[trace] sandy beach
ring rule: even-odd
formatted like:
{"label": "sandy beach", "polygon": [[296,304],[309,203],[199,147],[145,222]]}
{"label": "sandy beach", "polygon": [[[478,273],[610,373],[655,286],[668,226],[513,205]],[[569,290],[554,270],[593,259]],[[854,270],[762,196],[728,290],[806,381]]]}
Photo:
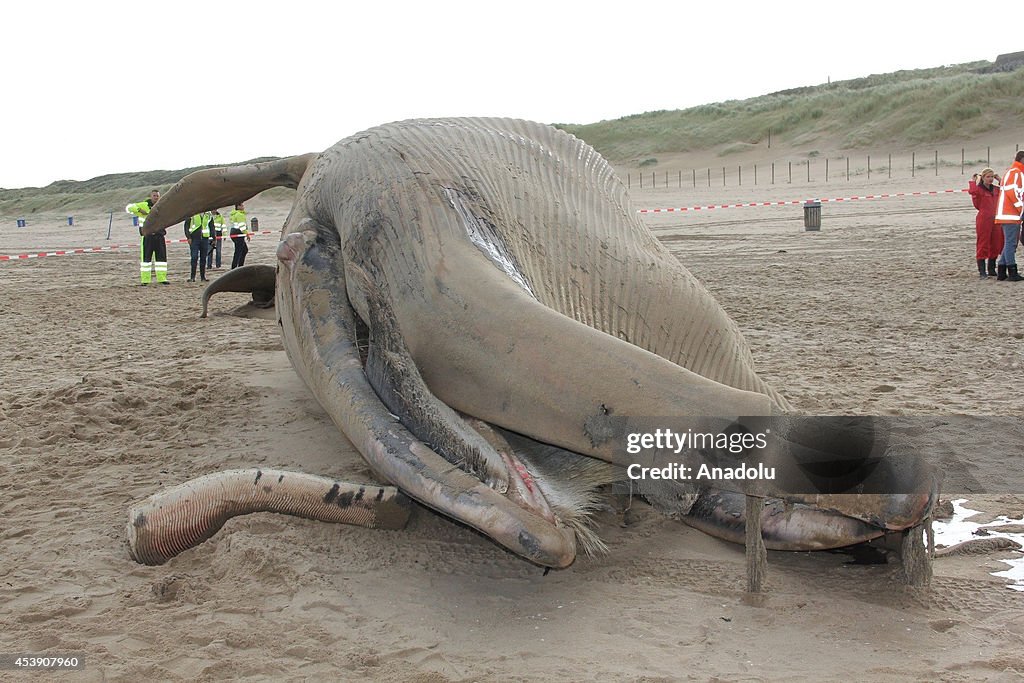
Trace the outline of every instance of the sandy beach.
{"label": "sandy beach", "polygon": [[[228,315],[249,296],[225,293],[213,299],[211,318],[199,319],[201,285],[187,283],[188,251],[184,243],[168,245],[171,286],[138,287],[138,238],[127,214],[98,209],[76,215],[73,227],[58,213],[31,216],[27,229],[15,228],[15,216],[0,216],[0,255],[119,244],[125,248],[89,254],[0,262],[0,351],[5,375],[0,395],[0,654],[80,654],[85,668],[60,677],[81,681],[194,680],[556,681],[1014,681],[1024,676],[1024,595],[993,574],[1018,553],[936,559],[931,587],[914,590],[898,583],[895,564],[853,565],[848,553],[769,553],[768,593],[760,603],[745,596],[743,550],[663,517],[641,501],[612,498],[598,522],[610,552],[546,574],[485,538],[420,507],[403,531],[374,531],[262,514],[232,520],[215,538],[157,568],[132,562],[125,545],[126,508],[160,489],[215,470],[254,465],[307,471],[358,483],[372,481],[369,471],[290,367],[274,323]],[[974,210],[965,192],[823,203],[821,231],[805,231],[800,205],[646,214],[645,221],[740,323],[762,375],[803,413],[908,416],[946,429],[908,435],[916,446],[952,471],[945,497],[966,498],[989,518],[1024,515],[1024,490],[1013,487],[1024,446],[1024,396],[1018,383],[1024,363],[1023,284],[978,280],[974,264]],[[966,188],[958,167],[939,176],[732,187],[632,189],[636,208],[678,207]],[[278,231],[289,206],[257,199],[246,204],[263,228]],[[273,264],[277,234],[254,238],[247,263]],[[47,675],[6,670],[0,680],[53,680]]]}

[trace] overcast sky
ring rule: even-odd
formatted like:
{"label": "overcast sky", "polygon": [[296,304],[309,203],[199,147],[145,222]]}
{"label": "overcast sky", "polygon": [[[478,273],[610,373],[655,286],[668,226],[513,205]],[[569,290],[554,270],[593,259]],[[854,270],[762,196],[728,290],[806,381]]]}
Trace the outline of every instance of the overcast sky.
{"label": "overcast sky", "polygon": [[979,24],[974,4],[943,5],[893,2],[699,2],[647,0],[628,2],[493,1],[404,3],[385,0],[337,3],[290,0],[273,3],[183,0],[158,3],[98,2],[17,2],[4,5],[0,61],[3,66],[3,113],[0,128],[0,187],[40,186],[61,179],[82,180],[104,174],[236,162],[259,156],[284,156],[320,150],[353,133],[387,121],[432,116],[505,116],[563,123],[589,123],[652,110],[681,108],[890,71],[994,59],[1000,53],[1024,50],[1024,41],[1016,30],[999,30],[995,13]]}

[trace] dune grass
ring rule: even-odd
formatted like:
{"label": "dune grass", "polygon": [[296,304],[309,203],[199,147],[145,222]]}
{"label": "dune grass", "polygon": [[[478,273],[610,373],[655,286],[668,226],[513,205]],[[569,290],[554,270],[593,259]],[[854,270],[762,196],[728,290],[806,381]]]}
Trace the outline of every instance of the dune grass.
{"label": "dune grass", "polygon": [[663,154],[722,148],[727,153],[765,142],[770,132],[773,144],[813,146],[816,139],[838,139],[840,147],[854,149],[885,145],[939,144],[961,138],[981,135],[1001,127],[1020,127],[1024,122],[1024,109],[1019,105],[1024,95],[1024,82],[1020,71],[1005,73],[977,73],[988,61],[960,65],[891,73],[778,92],[745,100],[709,104],[682,110],[649,112],[586,125],[558,124],[561,128],[587,141],[614,163],[625,163]]}

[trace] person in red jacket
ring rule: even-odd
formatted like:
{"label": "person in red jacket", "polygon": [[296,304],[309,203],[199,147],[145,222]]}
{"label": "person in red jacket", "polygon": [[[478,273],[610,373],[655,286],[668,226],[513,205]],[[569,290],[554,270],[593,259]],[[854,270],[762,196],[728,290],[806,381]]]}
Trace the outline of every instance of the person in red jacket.
{"label": "person in red jacket", "polygon": [[1003,248],[1003,234],[1001,228],[994,223],[999,195],[999,187],[996,183],[996,175],[994,169],[986,168],[979,173],[975,173],[969,182],[968,190],[974,206],[978,212],[976,218],[976,260],[980,280],[997,275],[996,260]]}
{"label": "person in red jacket", "polygon": [[1020,233],[1022,214],[1024,210],[1024,149],[1015,154],[1015,160],[1005,174],[1000,185],[995,222],[1003,231],[1003,249],[997,262],[998,280],[1019,281],[1024,280],[1019,274],[1015,258],[1016,247]]}

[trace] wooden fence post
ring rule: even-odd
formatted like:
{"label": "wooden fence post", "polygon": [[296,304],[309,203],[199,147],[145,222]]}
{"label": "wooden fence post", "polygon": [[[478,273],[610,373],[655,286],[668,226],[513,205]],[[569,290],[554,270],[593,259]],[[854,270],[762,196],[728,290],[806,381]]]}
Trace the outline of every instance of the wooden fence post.
{"label": "wooden fence post", "polygon": [[[939,150],[935,149],[933,153],[934,174],[937,178],[940,174],[941,160]],[[961,175],[966,175],[967,166],[966,147],[961,146]],[[887,154],[887,178],[893,179],[893,152]],[[831,179],[830,158],[825,157],[824,182],[828,183]],[[911,151],[911,177],[916,178],[917,165],[916,158],[916,151]],[[793,183],[793,161],[788,161],[787,166],[787,183]],[[811,158],[806,159],[806,181],[812,183]],[[742,164],[737,164],[737,185],[743,186],[743,171]],[[722,167],[722,187],[728,187],[728,167]],[[850,157],[846,156],[846,178],[849,182],[852,177]],[[657,173],[652,170],[649,187],[657,189]],[[770,163],[770,184],[775,185],[775,162]],[[867,154],[867,179],[870,180],[872,171],[871,156]],[[753,185],[758,185],[758,165],[753,163]],[[986,147],[986,165],[991,167],[991,145]],[[677,187],[682,189],[682,170],[677,170]],[[696,189],[696,168],[691,170],[691,184]],[[627,188],[632,189],[632,172],[626,174]],[[712,187],[711,168],[707,167],[707,186]],[[665,170],[665,189],[670,187],[669,171]],[[640,188],[644,188],[644,175],[641,171],[638,175]],[[1018,142],[1015,146],[1015,156],[1022,148]]]}

